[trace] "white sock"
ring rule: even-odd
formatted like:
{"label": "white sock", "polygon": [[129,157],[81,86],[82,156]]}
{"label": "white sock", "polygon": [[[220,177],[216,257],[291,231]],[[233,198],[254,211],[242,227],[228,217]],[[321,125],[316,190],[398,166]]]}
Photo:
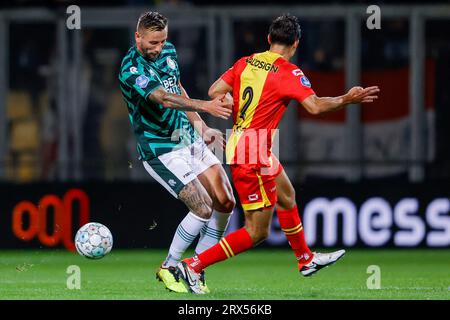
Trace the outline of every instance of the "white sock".
{"label": "white sock", "polygon": [[204,225],[200,232],[200,237],[194,253],[198,254],[204,251],[214,245],[218,243],[222,237],[228,225],[231,213],[221,213],[214,210],[211,218],[208,223]]}
{"label": "white sock", "polygon": [[208,221],[197,216],[191,212],[189,212],[179,225],[176,231],[171,244],[168,255],[163,263],[163,267],[176,266],[181,259],[183,254],[189,246],[194,240]]}

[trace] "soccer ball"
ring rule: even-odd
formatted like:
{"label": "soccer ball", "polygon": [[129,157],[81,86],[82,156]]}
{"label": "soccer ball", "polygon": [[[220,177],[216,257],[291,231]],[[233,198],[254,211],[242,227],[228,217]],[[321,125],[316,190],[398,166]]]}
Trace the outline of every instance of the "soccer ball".
{"label": "soccer ball", "polygon": [[95,222],[91,222],[84,225],[80,228],[76,234],[75,239],[75,245],[78,253],[83,256],[92,259],[99,259],[103,257],[112,250],[113,243],[113,239],[112,235],[110,231],[107,227],[102,224]]}

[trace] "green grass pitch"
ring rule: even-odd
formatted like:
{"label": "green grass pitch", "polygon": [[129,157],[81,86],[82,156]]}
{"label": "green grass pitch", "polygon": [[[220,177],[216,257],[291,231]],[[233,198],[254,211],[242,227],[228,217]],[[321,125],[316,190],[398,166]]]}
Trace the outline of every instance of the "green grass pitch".
{"label": "green grass pitch", "polygon": [[[191,294],[176,294],[168,291],[155,278],[155,271],[165,255],[166,250],[114,250],[105,258],[98,260],[89,260],[74,253],[61,250],[46,250],[0,251],[0,299],[159,299],[174,299],[178,300],[197,299],[224,300],[228,299],[247,300],[258,300],[271,299],[275,300],[340,299],[450,299],[450,250],[375,250],[349,249],[344,257],[334,265],[322,270],[312,277],[308,278],[301,277],[298,272],[293,255],[290,250],[270,249],[255,249],[224,262],[210,267],[207,271],[207,283],[211,290],[211,294],[199,296]],[[367,279],[372,275],[366,272],[369,265],[376,265],[380,267],[381,275],[381,288],[369,290],[367,286]],[[79,266],[81,273],[81,288],[72,290],[67,288],[67,279],[72,275],[67,273],[67,268],[72,265]]]}

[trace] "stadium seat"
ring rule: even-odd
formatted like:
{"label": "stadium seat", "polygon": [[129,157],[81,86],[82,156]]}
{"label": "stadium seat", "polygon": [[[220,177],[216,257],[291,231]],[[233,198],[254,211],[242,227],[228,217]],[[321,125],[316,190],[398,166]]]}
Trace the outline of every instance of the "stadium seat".
{"label": "stadium seat", "polygon": [[26,118],[32,115],[32,104],[30,95],[26,92],[22,91],[11,91],[7,97],[7,119],[11,121],[22,119]]}
{"label": "stadium seat", "polygon": [[15,121],[11,124],[10,139],[10,149],[12,152],[35,151],[39,150],[39,137],[40,137],[38,124],[36,120],[30,119],[27,120]]}
{"label": "stadium seat", "polygon": [[8,176],[12,173],[11,179],[18,182],[29,182],[38,178],[40,168],[37,162],[40,148],[40,142],[39,138],[40,136],[38,122],[29,116],[27,119],[13,121],[10,125],[11,130],[10,133],[10,149],[11,167]]}
{"label": "stadium seat", "polygon": [[35,180],[38,176],[39,173],[38,170],[37,156],[35,154],[27,153],[23,153],[19,155],[17,160],[15,180],[21,182],[29,182]]}
{"label": "stadium seat", "polygon": [[34,113],[30,93],[23,91],[11,91],[7,97],[7,117],[9,128],[9,149],[7,171],[7,175],[9,179],[18,182],[28,182],[37,178],[39,174],[39,166],[37,162],[40,148],[40,133],[38,120],[39,115]]}

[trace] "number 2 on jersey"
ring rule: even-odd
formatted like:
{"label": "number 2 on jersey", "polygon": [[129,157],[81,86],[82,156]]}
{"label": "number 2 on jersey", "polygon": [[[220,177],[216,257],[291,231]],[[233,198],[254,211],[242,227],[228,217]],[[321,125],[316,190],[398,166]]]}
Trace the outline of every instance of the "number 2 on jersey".
{"label": "number 2 on jersey", "polygon": [[245,88],[243,92],[242,98],[245,102],[246,99],[246,101],[241,111],[240,116],[244,121],[245,119],[245,114],[253,99],[253,91],[252,87],[249,86]]}

